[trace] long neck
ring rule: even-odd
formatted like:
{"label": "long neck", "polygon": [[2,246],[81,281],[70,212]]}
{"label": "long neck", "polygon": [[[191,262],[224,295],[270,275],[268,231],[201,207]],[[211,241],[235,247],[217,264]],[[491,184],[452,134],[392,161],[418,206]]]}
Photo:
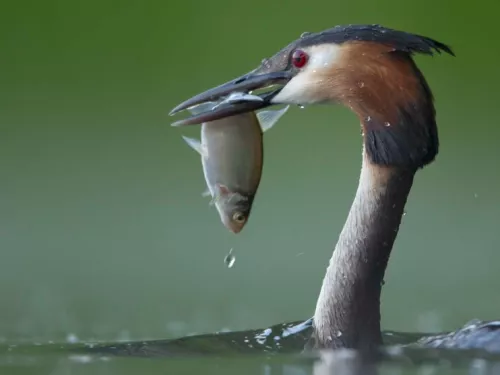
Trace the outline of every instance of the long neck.
{"label": "long neck", "polygon": [[371,163],[363,151],[363,162],[358,189],[347,219],[334,251],[324,279],[314,315],[314,338],[316,348],[336,348],[343,347],[361,349],[369,349],[381,344],[380,317],[380,296],[385,272],[392,247],[397,235],[407,198],[412,185],[415,169],[401,169],[379,166]]}

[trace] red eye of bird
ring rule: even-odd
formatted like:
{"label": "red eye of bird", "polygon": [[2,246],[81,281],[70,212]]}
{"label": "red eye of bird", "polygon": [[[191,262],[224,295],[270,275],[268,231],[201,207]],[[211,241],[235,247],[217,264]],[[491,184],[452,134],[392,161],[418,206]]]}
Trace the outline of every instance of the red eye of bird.
{"label": "red eye of bird", "polygon": [[297,68],[301,68],[307,63],[309,56],[302,50],[295,50],[292,55],[292,61],[293,65]]}

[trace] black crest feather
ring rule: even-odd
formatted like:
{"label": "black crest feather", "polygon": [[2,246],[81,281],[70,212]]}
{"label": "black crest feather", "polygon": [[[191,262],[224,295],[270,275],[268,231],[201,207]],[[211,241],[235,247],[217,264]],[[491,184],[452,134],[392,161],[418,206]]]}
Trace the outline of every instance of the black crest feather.
{"label": "black crest feather", "polygon": [[388,28],[376,24],[372,25],[350,25],[338,26],[316,33],[308,33],[296,41],[295,47],[303,47],[325,43],[335,43],[340,44],[351,41],[374,42],[388,45],[394,48],[395,51],[405,52],[409,54],[420,53],[430,55],[437,53],[445,52],[454,56],[454,53],[450,47],[433,39],[423,36]]}

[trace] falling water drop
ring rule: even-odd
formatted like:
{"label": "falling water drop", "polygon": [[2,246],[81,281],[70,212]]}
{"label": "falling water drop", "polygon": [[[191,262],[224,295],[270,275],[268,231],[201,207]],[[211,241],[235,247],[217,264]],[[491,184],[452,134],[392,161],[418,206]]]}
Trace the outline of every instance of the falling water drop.
{"label": "falling water drop", "polygon": [[366,119],[367,122],[370,122],[372,118],[370,117],[372,116],[367,116]]}
{"label": "falling water drop", "polygon": [[232,268],[235,262],[235,256],[233,255],[232,254],[233,249],[231,248],[229,252],[224,259],[224,262],[228,268]]}
{"label": "falling water drop", "polygon": [[298,105],[298,106],[300,109],[304,109],[306,107],[303,105]]}
{"label": "falling water drop", "polygon": [[391,125],[390,122],[386,122],[383,124],[387,127],[389,127]]}

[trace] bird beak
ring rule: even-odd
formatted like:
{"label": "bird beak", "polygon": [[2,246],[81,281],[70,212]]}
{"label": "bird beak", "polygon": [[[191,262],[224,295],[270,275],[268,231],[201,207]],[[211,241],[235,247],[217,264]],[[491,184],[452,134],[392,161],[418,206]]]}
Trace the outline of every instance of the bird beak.
{"label": "bird beak", "polygon": [[271,100],[293,76],[289,71],[278,71],[267,73],[257,73],[258,69],[211,89],[194,96],[175,107],[169,114],[172,115],[189,108],[207,102],[219,101],[234,92],[248,93],[249,91],[268,88],[273,85],[281,85],[281,87],[263,93],[259,95],[242,95],[239,100],[230,100],[223,102],[216,106],[211,110],[193,115],[185,119],[174,122],[171,126],[180,126],[196,124],[212,121],[242,113],[258,110],[272,105]]}

